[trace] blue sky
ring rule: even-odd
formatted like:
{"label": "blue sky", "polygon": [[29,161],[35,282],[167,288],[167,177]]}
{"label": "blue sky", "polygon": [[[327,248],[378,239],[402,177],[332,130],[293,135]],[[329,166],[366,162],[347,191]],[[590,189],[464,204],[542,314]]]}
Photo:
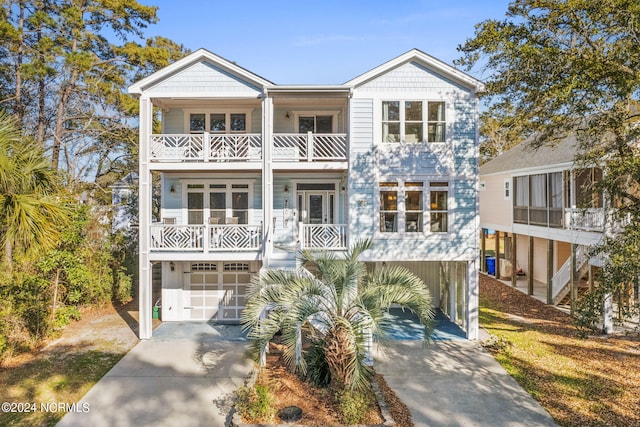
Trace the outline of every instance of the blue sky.
{"label": "blue sky", "polygon": [[[455,48],[473,35],[475,24],[489,18],[503,19],[509,0],[384,0],[355,1],[345,0],[326,0],[317,2],[269,0],[222,1],[218,0],[139,0],[144,4],[159,6],[159,22],[145,29],[145,36],[165,36],[192,50],[205,48],[277,84],[341,84],[413,48],[417,48],[450,64],[461,55]],[[472,75],[482,80],[483,75],[477,70]]]}

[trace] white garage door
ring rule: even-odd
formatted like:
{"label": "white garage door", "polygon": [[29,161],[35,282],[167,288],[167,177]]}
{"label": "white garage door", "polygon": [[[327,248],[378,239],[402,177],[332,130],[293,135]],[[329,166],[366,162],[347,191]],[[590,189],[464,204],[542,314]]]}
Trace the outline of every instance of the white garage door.
{"label": "white garage door", "polygon": [[189,279],[185,285],[184,320],[216,320],[235,321],[239,320],[246,303],[246,292],[252,276],[249,263],[243,262],[205,262],[191,264],[191,271]]}

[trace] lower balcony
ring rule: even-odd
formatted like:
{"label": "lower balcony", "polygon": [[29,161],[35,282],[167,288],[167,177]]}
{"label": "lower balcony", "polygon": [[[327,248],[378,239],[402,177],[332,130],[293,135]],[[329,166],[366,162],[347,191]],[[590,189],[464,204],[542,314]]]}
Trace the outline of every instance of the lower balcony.
{"label": "lower balcony", "polygon": [[302,249],[317,250],[347,250],[346,232],[347,224],[309,224],[299,223],[299,233]]}
{"label": "lower balcony", "polygon": [[236,224],[192,225],[153,224],[150,229],[150,249],[154,252],[192,252],[199,253],[245,251],[260,251],[262,242],[262,225]]}

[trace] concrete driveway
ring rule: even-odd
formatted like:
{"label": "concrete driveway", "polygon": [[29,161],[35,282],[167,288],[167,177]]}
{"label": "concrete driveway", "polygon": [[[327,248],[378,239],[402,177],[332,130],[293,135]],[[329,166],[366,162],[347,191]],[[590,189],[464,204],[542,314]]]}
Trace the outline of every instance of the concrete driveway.
{"label": "concrete driveway", "polygon": [[438,324],[432,341],[427,347],[423,346],[421,333],[416,319],[409,314],[395,311],[396,323],[399,327],[385,352],[379,349],[374,354],[374,367],[378,373],[382,374],[389,385],[410,410],[414,424],[421,427],[516,427],[557,426],[543,407],[536,401],[476,342],[465,340],[463,331],[440,314],[436,318]]}
{"label": "concrete driveway", "polygon": [[251,362],[245,357],[248,346],[238,326],[217,325],[202,323],[164,323],[155,330],[152,339],[140,342],[85,395],[77,407],[81,409],[88,408],[86,412],[69,412],[57,426],[94,426],[227,426],[232,394],[244,381],[251,371]]}
{"label": "concrete driveway", "polygon": [[[163,323],[154,332],[153,338],[139,343],[83,397],[77,407],[83,410],[88,403],[88,412],[68,413],[58,425],[62,427],[77,426],[105,427],[110,426],[227,426],[233,392],[242,385],[252,366],[246,355],[248,345],[239,327],[201,323]],[[506,372],[478,343],[466,340],[457,326],[440,317],[434,339],[428,347],[423,347],[418,326],[403,313],[397,320],[398,329],[393,334],[395,338],[385,352],[375,351],[375,367],[410,410],[416,426],[495,427],[556,426],[549,414],[509,376]]]}

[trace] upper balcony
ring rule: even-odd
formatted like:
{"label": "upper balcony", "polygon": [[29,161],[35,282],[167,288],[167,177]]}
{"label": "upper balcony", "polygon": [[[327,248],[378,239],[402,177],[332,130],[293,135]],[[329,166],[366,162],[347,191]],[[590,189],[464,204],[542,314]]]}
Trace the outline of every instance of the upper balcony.
{"label": "upper balcony", "polygon": [[[150,139],[151,143],[149,157],[150,161],[156,163],[206,163],[210,162],[225,163],[243,163],[242,168],[260,168],[263,155],[263,138],[261,134],[216,134],[207,132],[200,134],[153,134]],[[284,163],[306,163],[306,168],[310,163],[331,162],[347,162],[347,135],[343,133],[318,133],[308,132],[304,134],[296,133],[284,133],[274,134],[271,146],[273,162]]]}

